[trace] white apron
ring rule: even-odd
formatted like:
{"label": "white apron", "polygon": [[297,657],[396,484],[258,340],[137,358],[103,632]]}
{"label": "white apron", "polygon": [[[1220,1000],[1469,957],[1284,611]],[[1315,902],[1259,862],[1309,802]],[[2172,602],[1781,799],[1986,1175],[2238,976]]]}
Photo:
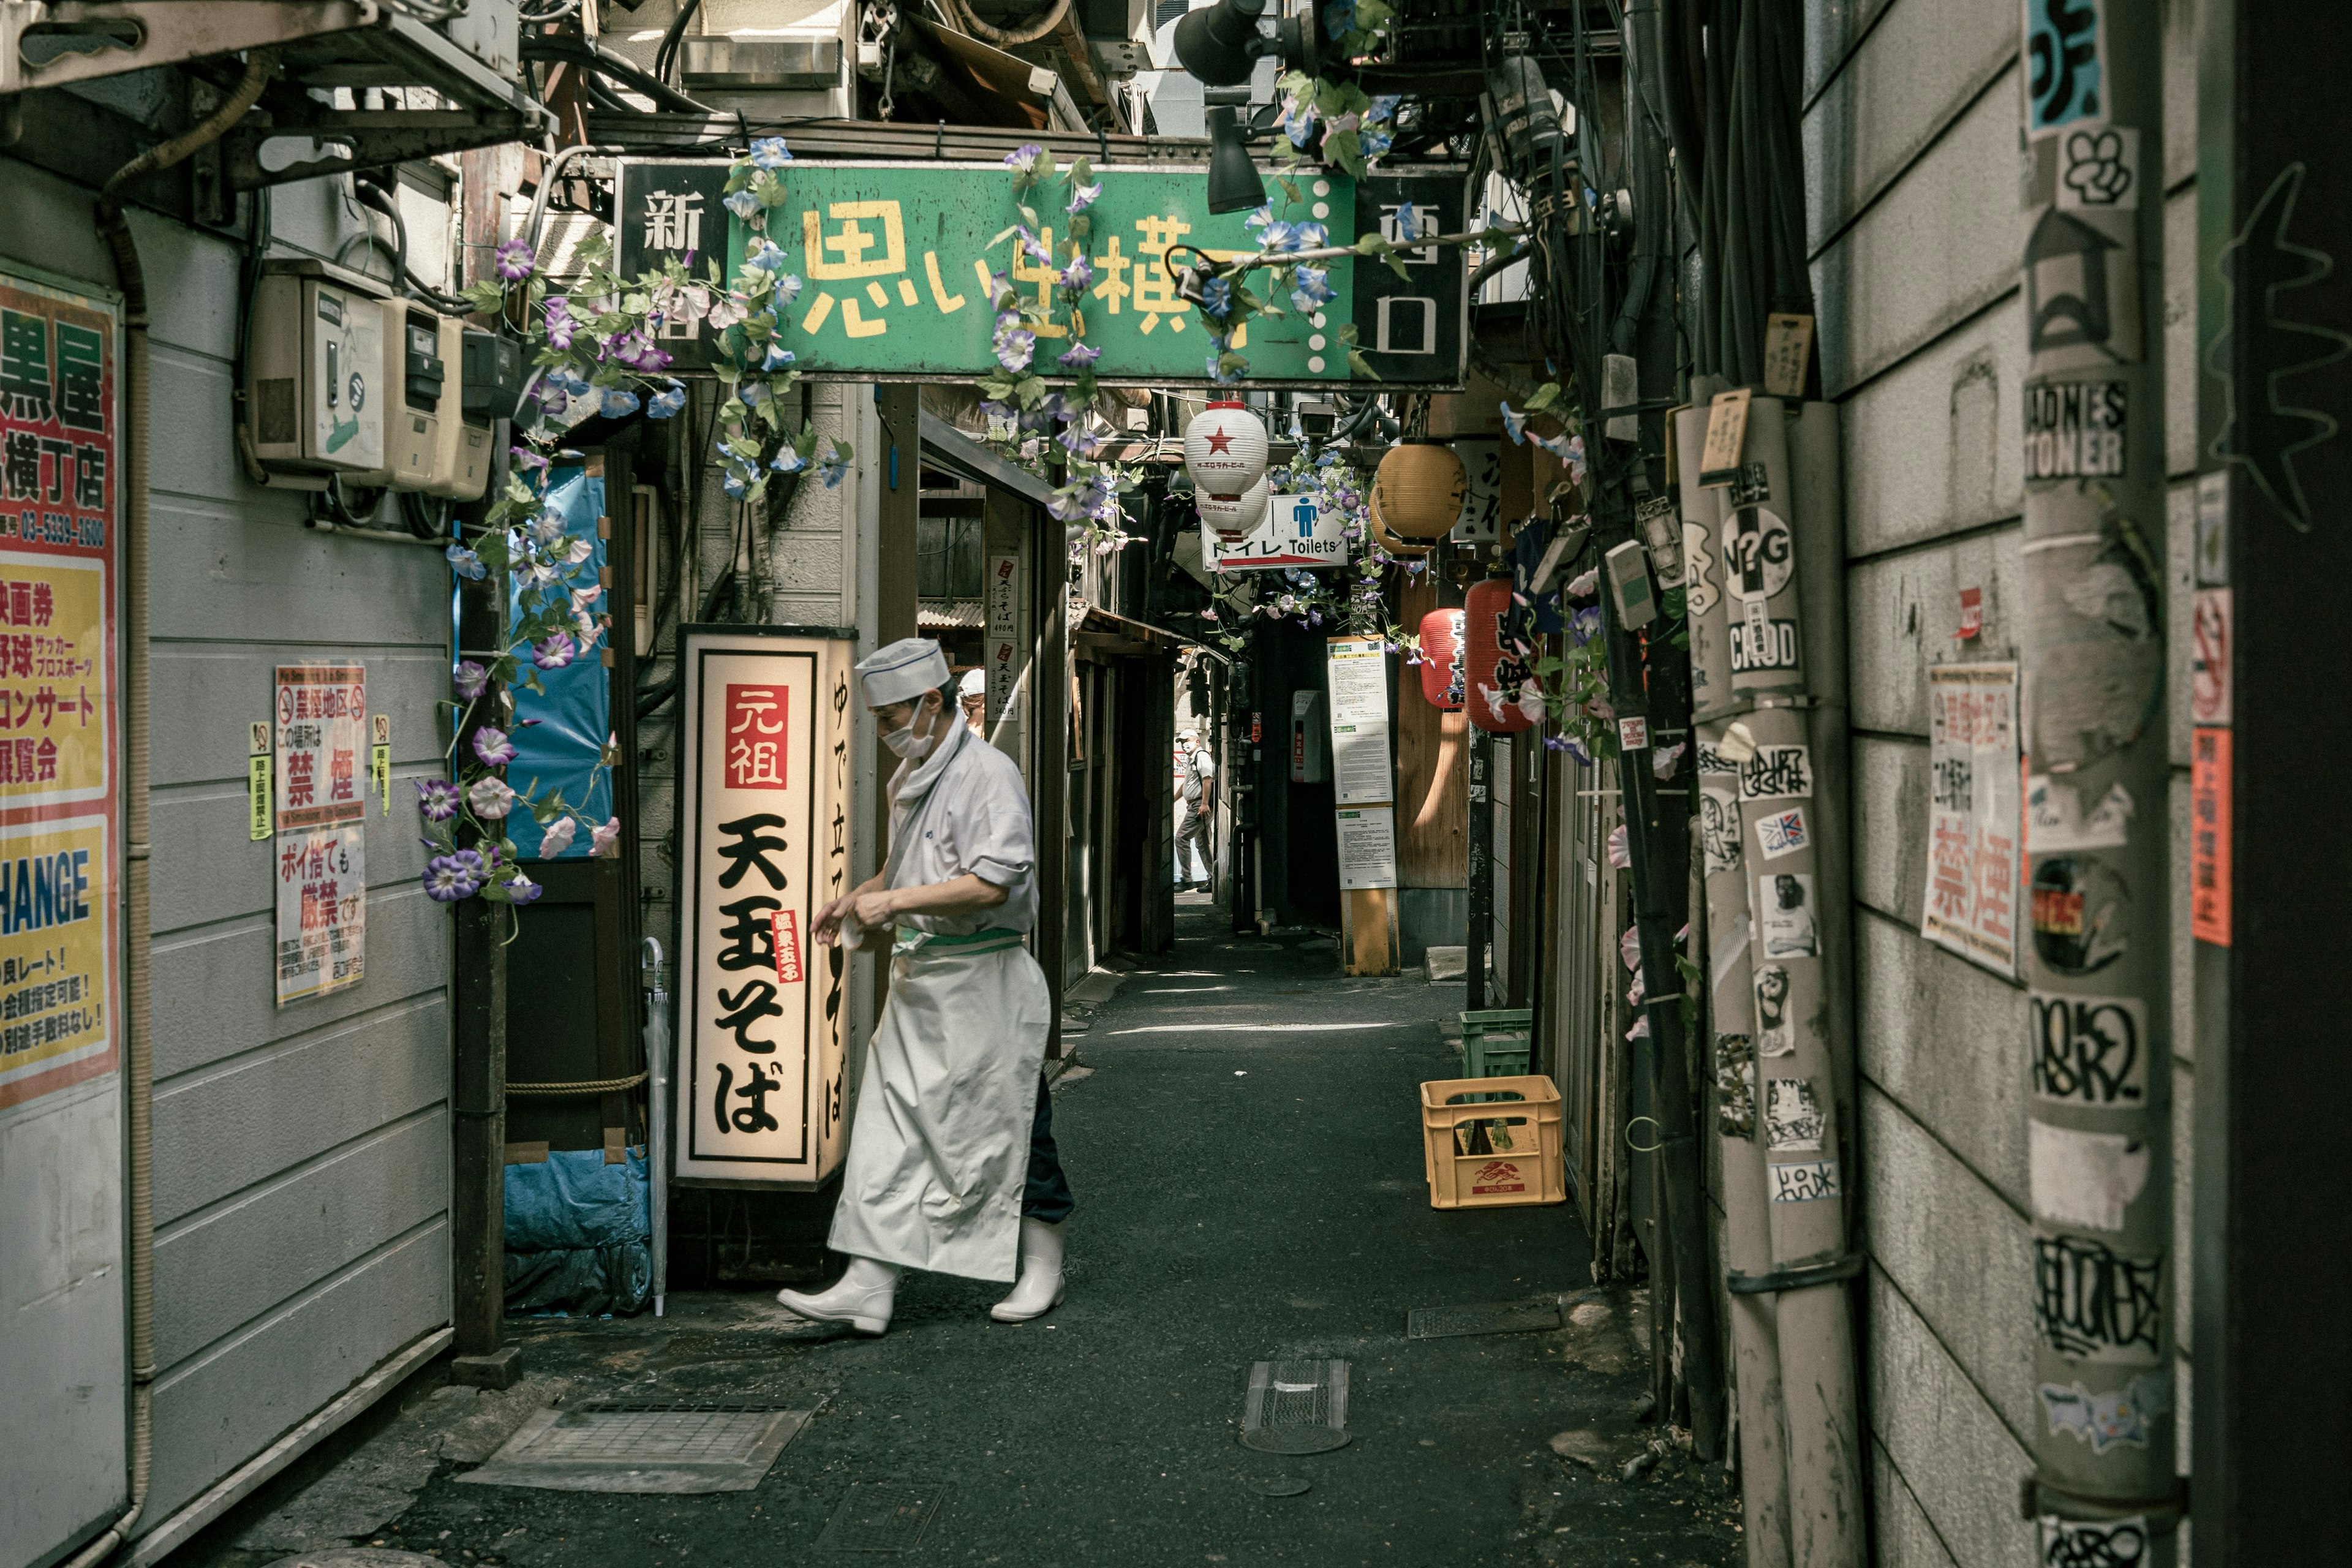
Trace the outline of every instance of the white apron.
{"label": "white apron", "polygon": [[[867,1049],[829,1244],[835,1251],[909,1268],[1004,1283],[1017,1277],[1020,1219],[1039,1075],[1051,1023],[1051,1000],[1042,971],[1015,931],[988,930],[968,936],[941,936],[900,927],[887,1002]],[[929,789],[940,773],[918,769],[894,800],[890,886],[896,886],[906,850],[933,814]]]}

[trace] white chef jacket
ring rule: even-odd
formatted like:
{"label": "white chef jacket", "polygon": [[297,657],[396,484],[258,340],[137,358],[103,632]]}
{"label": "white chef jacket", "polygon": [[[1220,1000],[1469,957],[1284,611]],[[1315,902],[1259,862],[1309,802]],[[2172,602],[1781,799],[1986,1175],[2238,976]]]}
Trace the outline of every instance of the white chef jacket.
{"label": "white chef jacket", "polygon": [[942,935],[962,935],[992,929],[1029,931],[1036,917],[1035,856],[1032,812],[1018,763],[960,723],[951,723],[931,756],[900,763],[888,785],[892,805],[889,888],[931,886],[971,873],[1006,891],[1003,904],[958,915],[900,915],[897,923]]}

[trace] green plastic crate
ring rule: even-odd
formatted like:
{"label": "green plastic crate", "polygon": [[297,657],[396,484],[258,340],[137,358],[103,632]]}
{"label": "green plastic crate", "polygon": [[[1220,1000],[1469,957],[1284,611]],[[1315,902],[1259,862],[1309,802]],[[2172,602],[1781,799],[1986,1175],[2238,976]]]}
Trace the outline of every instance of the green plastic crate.
{"label": "green plastic crate", "polygon": [[1533,1010],[1528,1007],[1465,1011],[1458,1015],[1462,1029],[1461,1074],[1465,1079],[1527,1075],[1530,1070]]}

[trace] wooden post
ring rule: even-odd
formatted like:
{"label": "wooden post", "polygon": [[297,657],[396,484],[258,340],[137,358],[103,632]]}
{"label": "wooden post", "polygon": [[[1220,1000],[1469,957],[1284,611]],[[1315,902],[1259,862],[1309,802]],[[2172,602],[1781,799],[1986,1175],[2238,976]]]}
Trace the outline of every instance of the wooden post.
{"label": "wooden post", "polygon": [[1047,1047],[1049,1059],[1063,1055],[1062,1023],[1067,924],[1069,692],[1068,556],[1065,525],[1037,508],[1032,557],[1033,625],[1037,627],[1030,684],[1034,752],[1033,807],[1036,839],[1038,905],[1034,950],[1052,996],[1053,1026]]}
{"label": "wooden post", "polygon": [[[453,1063],[452,1304],[456,1355],[450,1366],[453,1382],[490,1388],[510,1387],[520,1374],[519,1348],[503,1344],[503,1192],[506,1062],[506,908],[477,896],[454,905]],[[462,582],[459,606],[459,648],[488,665],[489,651],[500,646],[505,625],[499,579]],[[503,688],[491,684],[458,736],[458,754],[470,754],[470,734],[486,723],[506,723],[508,698]],[[497,445],[507,441],[501,426]]]}

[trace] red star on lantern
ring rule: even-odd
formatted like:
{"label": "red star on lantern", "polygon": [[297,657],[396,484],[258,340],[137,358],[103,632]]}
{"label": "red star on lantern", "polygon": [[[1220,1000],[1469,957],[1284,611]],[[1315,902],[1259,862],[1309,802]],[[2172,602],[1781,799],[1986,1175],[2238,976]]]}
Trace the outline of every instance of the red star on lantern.
{"label": "red star on lantern", "polygon": [[1211,434],[1209,437],[1209,450],[1212,455],[1228,453],[1232,437],[1220,427],[1217,431]]}

